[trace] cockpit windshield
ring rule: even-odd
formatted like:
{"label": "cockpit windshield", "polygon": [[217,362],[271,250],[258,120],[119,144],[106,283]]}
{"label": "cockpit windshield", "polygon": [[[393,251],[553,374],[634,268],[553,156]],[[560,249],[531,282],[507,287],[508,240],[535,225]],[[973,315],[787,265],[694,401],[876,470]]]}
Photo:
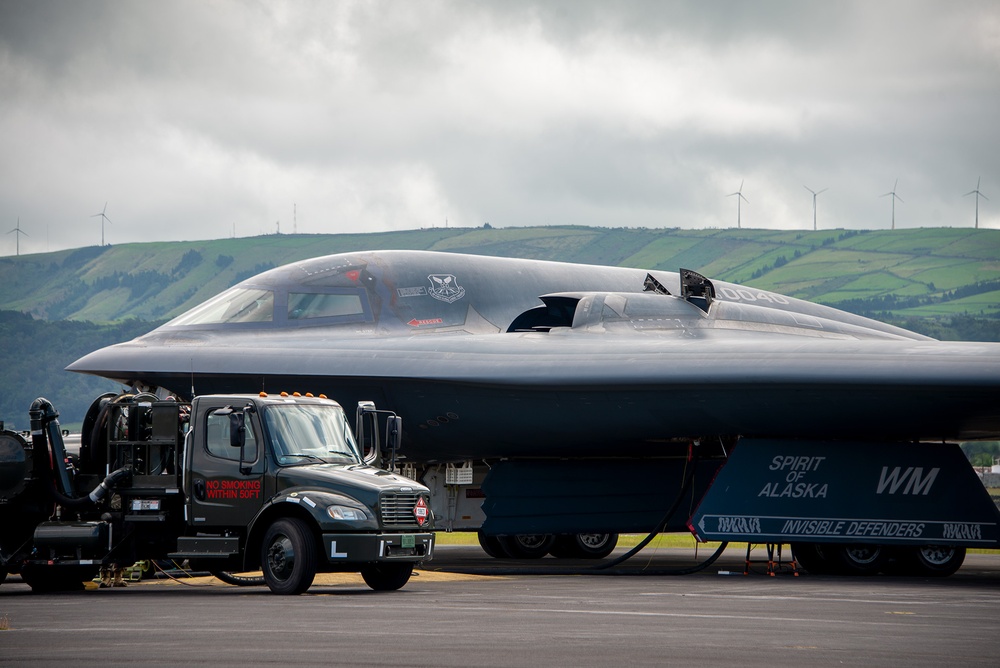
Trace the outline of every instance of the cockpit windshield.
{"label": "cockpit windshield", "polygon": [[274,310],[274,293],[270,290],[234,287],[222,293],[169,322],[168,326],[179,326],[217,324],[270,322],[273,318]]}
{"label": "cockpit windshield", "polygon": [[264,421],[274,456],[280,465],[293,465],[317,463],[360,464],[362,460],[352,433],[343,412],[332,405],[306,404],[277,404],[268,406],[263,410]]}

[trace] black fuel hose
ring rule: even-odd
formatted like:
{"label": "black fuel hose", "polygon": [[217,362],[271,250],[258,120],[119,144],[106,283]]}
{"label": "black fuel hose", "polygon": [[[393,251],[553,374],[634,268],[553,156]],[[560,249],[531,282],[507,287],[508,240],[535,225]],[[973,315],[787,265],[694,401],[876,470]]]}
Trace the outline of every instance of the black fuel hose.
{"label": "black fuel hose", "polygon": [[604,570],[612,568],[628,560],[639,552],[655,538],[667,525],[690,489],[697,468],[696,463],[698,459],[692,456],[688,461],[688,468],[685,474],[683,483],[673,503],[666,512],[661,520],[647,536],[637,545],[625,554],[611,561],[595,566],[592,570]]}
{"label": "black fuel hose", "polygon": [[74,508],[97,504],[118,484],[131,478],[132,470],[130,466],[125,466],[111,473],[96,487],[87,496],[75,498],[63,494],[57,490],[53,480],[49,479],[49,491],[54,499],[63,507]]}

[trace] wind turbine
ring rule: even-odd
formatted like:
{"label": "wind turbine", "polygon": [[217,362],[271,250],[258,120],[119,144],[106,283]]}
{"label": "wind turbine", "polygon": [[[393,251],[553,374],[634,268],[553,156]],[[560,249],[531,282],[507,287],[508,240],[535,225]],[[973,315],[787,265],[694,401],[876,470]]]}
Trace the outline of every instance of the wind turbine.
{"label": "wind turbine", "polygon": [[988,200],[988,198],[979,191],[981,177],[977,177],[977,185],[976,189],[965,194],[964,196],[975,194],[976,195],[975,222],[975,229],[978,229],[978,206],[979,198],[981,197]]}
{"label": "wind turbine", "polygon": [[813,208],[814,218],[814,231],[818,230],[817,229],[817,198],[818,194],[825,192],[829,188],[825,188],[819,191],[814,191],[806,186],[804,186],[806,190],[812,193]]}
{"label": "wind turbine", "polygon": [[737,192],[731,193],[726,196],[737,196],[738,208],[738,229],[742,228],[741,227],[741,200],[750,202],[742,194],[742,188],[745,181],[741,180],[741,184]]}
{"label": "wind turbine", "polygon": [[101,217],[102,221],[102,237],[101,244],[102,248],[105,244],[104,229],[104,221],[111,223],[110,219],[105,215],[107,204],[106,202],[102,211],[98,213],[91,216],[92,217]]}
{"label": "wind turbine", "polygon": [[28,236],[26,232],[22,231],[19,226],[19,216],[17,220],[17,225],[15,228],[8,232],[8,234],[12,233],[16,233],[16,253],[19,257],[19,240],[21,235]]}
{"label": "wind turbine", "polygon": [[891,229],[894,230],[895,223],[894,220],[895,200],[904,201],[895,193],[895,189],[898,184],[898,177],[895,182],[892,190],[880,196],[880,197],[891,196],[892,204],[892,224]]}

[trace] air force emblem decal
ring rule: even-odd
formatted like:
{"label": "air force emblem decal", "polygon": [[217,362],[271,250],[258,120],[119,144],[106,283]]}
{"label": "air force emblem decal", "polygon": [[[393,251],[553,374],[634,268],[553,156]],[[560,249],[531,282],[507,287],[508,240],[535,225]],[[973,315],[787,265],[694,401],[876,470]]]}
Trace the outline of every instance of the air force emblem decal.
{"label": "air force emblem decal", "polygon": [[448,303],[452,303],[462,298],[466,293],[465,289],[458,285],[456,277],[450,274],[433,274],[428,276],[431,286],[428,291],[430,295],[434,298]]}

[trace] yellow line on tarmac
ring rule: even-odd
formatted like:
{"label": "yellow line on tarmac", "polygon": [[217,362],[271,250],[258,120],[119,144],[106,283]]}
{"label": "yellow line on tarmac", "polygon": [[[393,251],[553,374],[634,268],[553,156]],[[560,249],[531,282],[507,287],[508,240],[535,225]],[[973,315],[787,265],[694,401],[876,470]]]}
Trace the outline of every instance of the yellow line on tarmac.
{"label": "yellow line on tarmac", "polygon": [[[502,579],[502,576],[476,575],[424,570],[415,570],[412,577],[411,582],[459,582],[484,581]],[[142,585],[177,586],[229,586],[212,576],[201,576],[197,577],[180,577],[176,579],[143,580]],[[367,586],[359,573],[318,573],[315,578],[314,585],[324,586],[347,585]],[[259,572],[243,574],[249,576],[261,576]],[[138,582],[133,582],[128,585],[138,585]]]}

